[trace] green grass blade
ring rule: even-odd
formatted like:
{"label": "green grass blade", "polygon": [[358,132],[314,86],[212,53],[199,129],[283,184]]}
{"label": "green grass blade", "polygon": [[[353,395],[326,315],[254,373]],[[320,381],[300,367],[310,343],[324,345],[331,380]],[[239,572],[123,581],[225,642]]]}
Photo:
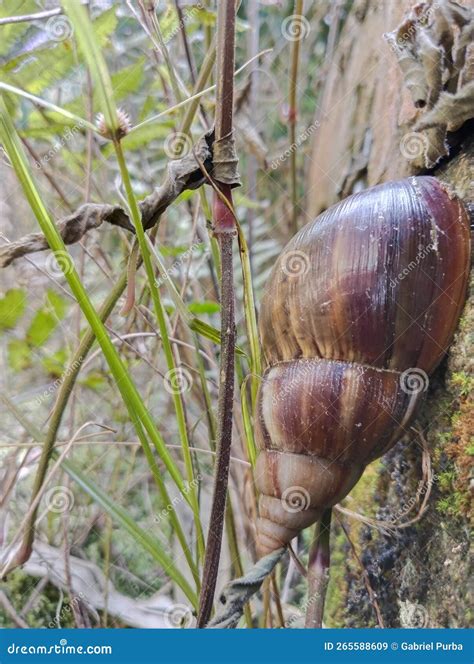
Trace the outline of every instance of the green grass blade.
{"label": "green grass blade", "polygon": [[[88,478],[71,461],[63,460],[61,465],[71,478],[122,527],[133,536],[136,541],[153,556],[156,561],[161,565],[167,574],[182,590],[193,605],[197,606],[197,596],[170,556],[162,549],[161,544],[146,531],[137,525],[133,517],[114,500],[109,497],[102,489]],[[52,453],[57,456],[57,452]]]}
{"label": "green grass blade", "polygon": [[0,81],[0,89],[23,97],[46,109],[53,111],[65,117],[69,120],[73,121],[78,125],[93,131],[99,134],[97,127],[93,124],[82,118],[70,112],[65,109],[16,87]]}
{"label": "green grass blade", "polygon": [[106,124],[112,135],[115,135],[119,126],[111,79],[91,22],[84,6],[76,0],[62,0],[62,4],[73,25],[74,33],[91,74],[101,110],[104,116]]}
{"label": "green grass blade", "polygon": [[[142,223],[140,210],[131,183],[130,177],[120,141],[116,140],[114,145],[124,186],[126,193],[131,215],[144,264],[161,338],[169,373],[174,376],[177,370],[169,336],[166,313],[161,300],[152,265],[150,253]],[[188,434],[183,398],[179,390],[173,390],[172,397],[176,416],[187,477],[189,484],[189,503],[192,508],[196,527],[199,556],[204,557],[205,543],[200,517],[199,504]]]}
{"label": "green grass blade", "polygon": [[[162,548],[160,542],[155,540],[145,531],[136,525],[131,515],[112,500],[92,481],[86,477],[83,473],[73,462],[63,459],[60,465],[94,501],[106,511],[146,549],[160,564],[174,581],[178,584],[195,606],[197,597],[190,588],[186,581],[175,567],[173,562]],[[0,400],[4,405],[30,435],[32,439],[40,445],[43,437],[41,433],[17,407],[6,394],[0,392]],[[58,458],[60,453],[53,451],[52,456]]]}
{"label": "green grass blade", "polygon": [[188,503],[191,503],[183,479],[167,449],[132,380],[115,347],[112,343],[105,328],[92,304],[76,270],[74,263],[55,225],[52,221],[31,178],[24,151],[2,98],[0,102],[0,137],[24,191],[26,197],[51,248],[59,259],[58,263],[63,271],[71,289],[99,343],[129,412],[132,421],[139,418],[166,466],[168,471]]}

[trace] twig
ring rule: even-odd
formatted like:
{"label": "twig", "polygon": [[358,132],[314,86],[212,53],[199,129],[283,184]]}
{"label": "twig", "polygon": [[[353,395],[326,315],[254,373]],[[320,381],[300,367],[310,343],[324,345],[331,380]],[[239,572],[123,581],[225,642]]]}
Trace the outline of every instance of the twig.
{"label": "twig", "polygon": [[364,580],[364,583],[372,606],[376,615],[378,625],[381,629],[385,627],[379,604],[370,582],[370,579],[367,571],[363,563],[358,554],[354,544],[349,534],[340,517],[336,513],[336,517],[349,543],[355,558],[361,569]]}
{"label": "twig", "polygon": [[[259,2],[256,0],[251,0],[248,4],[247,14],[250,27],[248,39],[248,48],[250,57],[255,56],[258,52],[259,41],[260,21]],[[254,60],[249,73],[250,84],[249,95],[249,110],[251,118],[255,119],[258,106],[257,90],[258,84],[258,61]],[[250,187],[247,193],[250,200],[257,201],[257,160],[254,155],[249,154],[247,159],[248,163],[248,182]],[[251,205],[247,210],[248,236],[249,260],[252,269],[253,249],[253,235],[256,212]]]}
{"label": "twig", "polygon": [[322,626],[326,593],[329,577],[330,555],[329,545],[332,510],[329,507],[323,514],[321,519],[316,525],[314,540],[309,554],[308,571],[308,596],[305,625],[306,628],[321,628]]}
{"label": "twig", "polygon": [[[218,187],[223,195],[230,203],[229,208],[217,194],[214,200],[214,210],[215,232],[220,246],[222,271],[221,286],[221,349],[218,412],[217,453],[215,472],[215,481],[198,616],[198,627],[205,627],[211,615],[217,579],[222,539],[229,470],[229,463],[232,435],[234,380],[235,318],[234,305],[233,260],[233,236],[235,232],[235,220],[232,210],[232,198],[231,185],[222,181],[221,173],[218,169],[215,175]],[[233,121],[233,86],[235,47],[235,0],[224,0],[218,4],[217,35],[217,87],[215,129],[216,144],[232,135]]]}
{"label": "twig", "polygon": [[[95,422],[85,422],[78,430],[66,445],[64,449],[57,460],[53,465],[48,474],[44,474],[42,485],[38,488],[30,504],[27,512],[20,525],[16,535],[10,543],[6,551],[2,560],[3,567],[0,573],[0,578],[4,578],[7,574],[30,557],[32,549],[32,540],[29,539],[30,531],[26,531],[24,538],[18,550],[14,552],[14,548],[26,529],[30,528],[31,522],[35,523],[40,502],[46,486],[53,476],[71,447],[82,430]],[[26,546],[31,547],[25,550]],[[25,539],[27,543],[25,546]]]}
{"label": "twig", "polygon": [[[200,162],[206,164],[208,169],[212,171],[212,153],[213,135],[212,131],[201,138],[196,145],[193,152],[180,159],[169,162],[164,182],[151,194],[141,201],[139,205],[144,230],[152,228],[166,209],[186,189],[195,190],[204,183],[205,177],[196,161],[195,154],[199,157]],[[100,227],[104,222],[121,227],[134,234],[135,229],[126,211],[120,206],[116,205],[87,203],[78,208],[75,212],[57,223],[63,240],[67,244],[78,242],[89,230]],[[17,258],[33,252],[45,250],[50,248],[43,233],[32,233],[17,241],[8,244],[0,248],[0,267],[6,267]]]}
{"label": "twig", "polygon": [[0,591],[0,604],[6,613],[11,619],[18,628],[27,629],[30,627],[17,613],[15,609],[6,595],[3,591]]}
{"label": "twig", "polygon": [[27,22],[32,21],[41,20],[62,14],[63,12],[62,6],[54,9],[41,12],[24,15],[13,16],[2,18],[0,20],[0,25],[4,25],[23,22]]}
{"label": "twig", "polygon": [[[408,499],[405,501],[408,505],[407,509],[397,514],[393,521],[383,521],[370,518],[343,507],[336,504],[335,509],[339,512],[386,533],[392,534],[397,530],[408,528],[417,522],[422,518],[428,507],[428,503],[431,493],[433,482],[433,474],[429,449],[428,444],[422,432],[414,427],[410,427],[419,437],[421,441],[422,453],[422,470],[423,476],[419,483],[415,498]],[[422,495],[423,499],[416,515],[412,518],[400,523],[400,519],[408,515],[415,507]]]}
{"label": "twig", "polygon": [[[42,489],[59,428],[68,402],[77,377],[84,361],[95,340],[95,336],[91,328],[88,328],[71,360],[70,364],[64,375],[57,397],[53,412],[46,435],[34,482],[31,499],[29,515],[25,522],[25,534],[19,550],[16,552],[14,564],[9,564],[9,571],[15,567],[27,561],[31,554],[35,535],[35,527],[38,509],[37,497]],[[126,286],[126,276],[124,273],[104,302],[98,314],[103,322],[107,319]],[[41,432],[32,432],[32,437],[41,440]]]}
{"label": "twig", "polygon": [[183,13],[181,6],[180,8],[179,0],[175,0],[175,5],[178,18],[178,23],[186,57],[190,74],[191,80],[194,86],[196,82],[196,74],[195,67],[186,32],[185,24],[186,18]]}
{"label": "twig", "polygon": [[[290,83],[289,98],[289,109],[288,113],[290,140],[291,160],[290,164],[291,180],[292,213],[291,224],[291,229],[292,235],[295,234],[298,228],[297,193],[297,169],[296,162],[297,158],[296,141],[297,101],[297,86],[299,59],[301,34],[292,42]],[[294,9],[294,20],[302,19],[303,0],[295,0]],[[301,32],[304,28],[300,25]]]}

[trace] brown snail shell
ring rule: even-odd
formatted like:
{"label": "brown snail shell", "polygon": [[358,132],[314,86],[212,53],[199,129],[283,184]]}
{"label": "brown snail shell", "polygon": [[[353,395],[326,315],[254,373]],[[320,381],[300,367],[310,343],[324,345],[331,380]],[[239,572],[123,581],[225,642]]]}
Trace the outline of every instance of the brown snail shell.
{"label": "brown snail shell", "polygon": [[318,520],[323,510],[343,499],[359,479],[366,465],[389,449],[401,437],[428,382],[428,377],[449,347],[465,300],[470,254],[469,221],[464,205],[435,178],[422,176],[383,184],[346,198],[300,230],[283,251],[273,269],[262,300],[260,326],[266,368],[258,396],[257,441],[260,449],[255,475],[259,498],[258,543],[262,555],[288,543],[299,531]]}

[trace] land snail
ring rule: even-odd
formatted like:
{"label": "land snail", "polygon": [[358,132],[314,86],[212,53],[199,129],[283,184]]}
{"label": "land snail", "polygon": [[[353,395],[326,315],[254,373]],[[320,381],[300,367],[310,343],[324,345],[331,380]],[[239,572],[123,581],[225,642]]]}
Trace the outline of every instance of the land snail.
{"label": "land snail", "polygon": [[453,337],[466,296],[470,257],[469,217],[463,203],[435,177],[419,176],[379,185],[351,196],[334,205],[300,230],[284,249],[272,271],[263,296],[259,322],[265,366],[257,403],[256,434],[259,451],[254,478],[260,495],[256,542],[261,556],[269,553],[289,543],[300,531],[319,520],[324,510],[341,501],[358,481],[367,465],[390,449],[403,436],[415,412],[430,375],[442,359]]}

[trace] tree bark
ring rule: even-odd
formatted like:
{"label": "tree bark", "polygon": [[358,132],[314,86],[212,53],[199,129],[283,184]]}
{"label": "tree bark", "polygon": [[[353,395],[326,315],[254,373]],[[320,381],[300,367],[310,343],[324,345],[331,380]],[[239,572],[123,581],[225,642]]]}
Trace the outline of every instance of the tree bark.
{"label": "tree bark", "polygon": [[[469,506],[472,494],[472,443],[469,451],[469,441],[473,428],[472,401],[473,383],[472,373],[474,310],[471,288],[455,339],[446,358],[430,380],[429,389],[415,426],[422,431],[428,444],[434,478],[429,487],[422,485],[422,455],[419,439],[415,433],[397,444],[383,459],[371,465],[343,505],[349,509],[377,520],[400,522],[415,517],[426,492],[431,489],[427,512],[412,526],[383,533],[346,514],[342,518],[359,555],[354,556],[347,539],[336,519],[332,541],[330,581],[325,615],[326,626],[364,627],[378,625],[360,565],[364,565],[386,627],[467,627],[469,615],[468,522]],[[320,101],[316,119],[319,123],[314,141],[307,185],[307,210],[314,216],[343,197],[369,186],[413,174],[430,173],[449,183],[466,203],[472,205],[474,197],[474,121],[470,120],[454,133],[448,135],[451,152],[434,167],[422,170],[404,156],[400,143],[424,111],[415,107],[396,58],[383,36],[400,25],[406,11],[414,7],[414,0],[354,0],[345,19]],[[462,2],[464,7],[474,7],[472,0]]]}

